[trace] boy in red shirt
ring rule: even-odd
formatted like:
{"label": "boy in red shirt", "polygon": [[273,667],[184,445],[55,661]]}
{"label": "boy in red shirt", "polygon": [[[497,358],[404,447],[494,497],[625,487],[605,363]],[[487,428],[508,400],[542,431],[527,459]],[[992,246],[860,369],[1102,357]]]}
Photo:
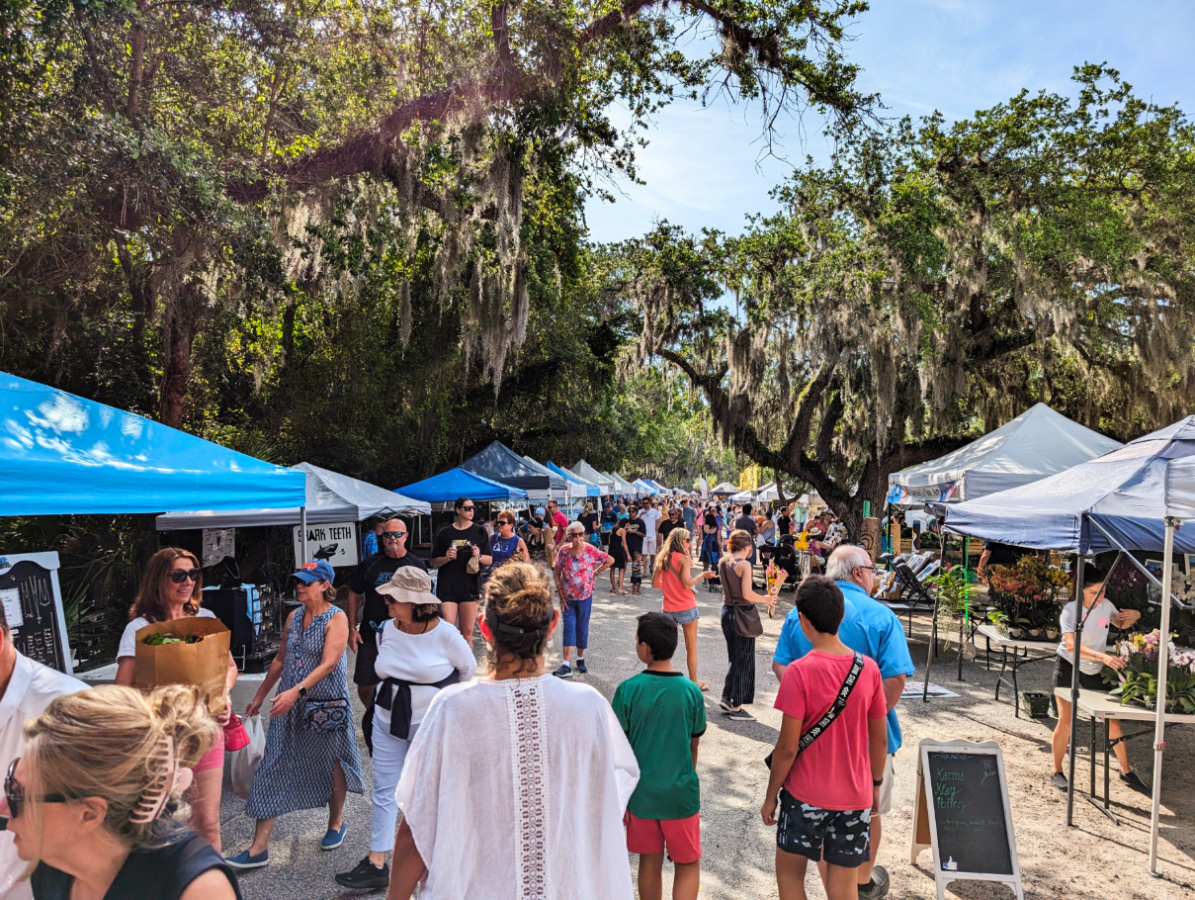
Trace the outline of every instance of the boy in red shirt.
{"label": "boy in red shirt", "polygon": [[[876,807],[887,754],[886,704],[877,663],[850,650],[836,635],[844,614],[843,594],[831,579],[814,576],[802,580],[795,599],[802,629],[814,650],[787,667],[774,706],[785,714],[771,765],[767,794],[761,812],[765,825],[778,825],[776,867],[780,900],[806,900],[804,884],[808,860],[825,863],[823,879],[828,900],[853,900],[857,895],[855,868],[869,859],[869,826],[871,813]],[[824,718],[837,710],[827,726]]]}

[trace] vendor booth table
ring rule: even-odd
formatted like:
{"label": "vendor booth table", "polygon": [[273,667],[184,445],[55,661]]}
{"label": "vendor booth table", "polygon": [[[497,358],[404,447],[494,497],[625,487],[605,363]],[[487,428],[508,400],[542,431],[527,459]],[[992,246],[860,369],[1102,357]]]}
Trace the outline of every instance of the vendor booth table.
{"label": "vendor booth table", "polygon": [[[995,626],[986,623],[978,626],[972,639],[978,650],[978,637],[984,637],[987,659],[990,664],[993,643],[1000,652],[1001,658],[1001,667],[997,678],[994,698],[999,701],[1001,687],[1006,686],[1012,690],[1015,716],[1019,719],[1020,697],[1018,681],[1018,671],[1020,667],[1032,663],[1056,659],[1057,641],[1049,641],[1014,639],[998,632]],[[1029,656],[1032,651],[1048,651],[1045,656]]]}
{"label": "vendor booth table", "polygon": [[[1110,753],[1112,745],[1109,734],[1109,720],[1116,719],[1122,722],[1136,722],[1156,724],[1158,718],[1157,711],[1133,705],[1121,705],[1116,698],[1104,692],[1081,689],[1075,706],[1080,714],[1088,717],[1090,724],[1090,785],[1086,798],[1106,815],[1114,824],[1119,825],[1119,820],[1110,808]],[[1096,722],[1103,720],[1102,754],[1103,758],[1103,797],[1099,797],[1096,792]],[[1195,715],[1168,713],[1163,717],[1165,725],[1195,725]],[[1125,734],[1122,741],[1151,734],[1153,730],[1148,728],[1133,733]],[[1070,688],[1055,688],[1055,696],[1064,700],[1069,700]]]}

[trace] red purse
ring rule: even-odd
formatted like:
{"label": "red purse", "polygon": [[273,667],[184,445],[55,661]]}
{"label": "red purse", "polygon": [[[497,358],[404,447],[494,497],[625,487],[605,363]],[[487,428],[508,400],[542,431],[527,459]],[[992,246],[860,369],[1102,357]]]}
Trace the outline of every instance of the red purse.
{"label": "red purse", "polygon": [[234,713],[230,713],[229,722],[223,726],[225,741],[225,752],[232,752],[242,749],[251,742],[242,720]]}

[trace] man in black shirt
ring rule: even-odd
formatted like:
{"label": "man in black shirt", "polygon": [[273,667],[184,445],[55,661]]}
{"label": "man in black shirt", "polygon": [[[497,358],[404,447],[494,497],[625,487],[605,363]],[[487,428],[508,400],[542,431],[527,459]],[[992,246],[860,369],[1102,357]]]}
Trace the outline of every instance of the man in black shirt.
{"label": "man in black shirt", "polygon": [[[757,534],[757,525],[754,519],[751,515],[753,509],[752,505],[748,503],[743,505],[741,514],[735,521],[733,526],[734,530],[742,530],[751,535],[753,541]],[[748,560],[753,567],[756,562],[756,551],[753,546],[752,552]]]}
{"label": "man in black shirt", "polygon": [[[437,571],[436,594],[441,600],[443,617],[449,623],[458,626],[462,635],[471,646],[479,599],[479,567],[492,565],[489,535],[483,526],[474,524],[475,504],[470,498],[458,498],[454,505],[456,517],[454,522],[441,528],[434,539],[431,564]],[[470,565],[475,558],[478,562]]]}
{"label": "man in black shirt", "polygon": [[[383,523],[379,535],[379,553],[360,564],[349,581],[348,612],[350,624],[348,647],[357,654],[354,676],[362,702],[367,708],[371,707],[378,679],[374,670],[377,653],[377,627],[383,625],[390,615],[384,598],[376,589],[379,585],[387,584],[396,570],[405,566],[414,566],[426,570],[426,563],[406,549],[405,541],[409,528],[402,519],[394,518]],[[359,628],[357,628],[357,614],[364,601],[364,610]]]}
{"label": "man in black shirt", "polygon": [[680,513],[678,509],[674,508],[669,511],[668,518],[659,524],[658,529],[659,540],[658,544],[658,548],[662,548],[669,533],[679,527],[684,527],[680,517]]}

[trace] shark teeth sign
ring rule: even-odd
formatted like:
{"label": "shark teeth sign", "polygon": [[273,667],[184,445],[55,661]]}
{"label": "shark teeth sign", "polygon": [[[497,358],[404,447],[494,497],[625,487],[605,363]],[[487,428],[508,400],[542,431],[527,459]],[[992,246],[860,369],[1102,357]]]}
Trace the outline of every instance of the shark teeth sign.
{"label": "shark teeth sign", "polygon": [[343,522],[312,525],[308,524],[306,539],[306,552],[300,545],[300,526],[293,527],[293,544],[297,567],[311,560],[325,560],[335,567],[357,565],[359,560],[357,532],[357,522]]}

